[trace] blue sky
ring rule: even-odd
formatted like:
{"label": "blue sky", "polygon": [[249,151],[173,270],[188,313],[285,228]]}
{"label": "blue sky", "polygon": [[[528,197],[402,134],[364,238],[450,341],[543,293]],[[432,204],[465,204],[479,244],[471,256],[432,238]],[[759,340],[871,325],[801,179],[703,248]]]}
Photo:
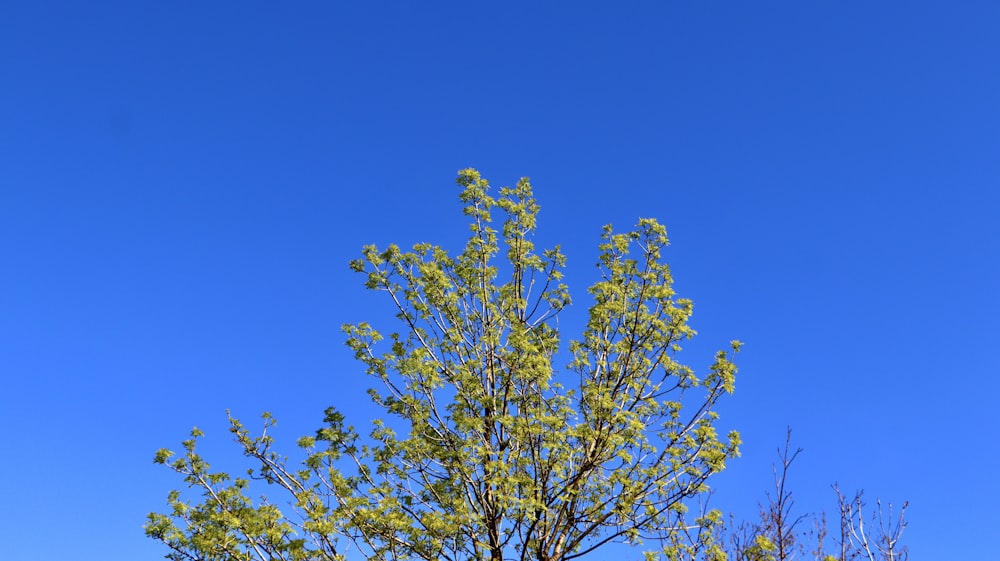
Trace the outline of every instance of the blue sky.
{"label": "blue sky", "polygon": [[166,551],[142,535],[142,522],[180,481],[151,461],[156,448],[176,446],[196,423],[206,431],[209,458],[234,458],[224,428],[227,407],[249,422],[264,409],[275,413],[287,442],[318,427],[324,407],[337,404],[360,427],[375,415],[362,391],[369,384],[342,344],[341,323],[386,318],[386,302],[365,291],[346,266],[364,243],[431,241],[457,249],[466,232],[453,180],[457,169],[477,166],[497,187],[531,175],[541,206],[539,243],[563,243],[577,305],[567,313],[582,315],[601,225],[629,226],[647,215],[665,222],[674,245],[667,253],[680,295],[694,299],[697,338],[686,350],[688,363],[702,367],[732,337],[746,341],[736,395],[722,409],[723,423],[743,432],[745,454],[716,482],[718,506],[751,515],[771,483],[770,465],[789,425],[804,452],[791,475],[799,512],[835,509],[832,482],[895,502],[910,501],[907,542],[915,559],[981,558],[993,549],[1000,489],[994,474],[1000,371],[992,358],[1000,334],[1000,194],[1000,5],[994,2],[768,2],[498,3],[309,2],[285,3],[6,2],[0,9],[0,364],[5,435],[0,465],[4,554],[12,559],[158,559]]}

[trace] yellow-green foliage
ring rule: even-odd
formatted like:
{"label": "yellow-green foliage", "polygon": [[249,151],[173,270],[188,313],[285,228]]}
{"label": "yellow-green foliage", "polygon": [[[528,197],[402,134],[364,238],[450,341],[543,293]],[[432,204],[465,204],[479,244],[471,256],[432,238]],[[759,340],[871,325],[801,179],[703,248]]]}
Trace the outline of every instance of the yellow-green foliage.
{"label": "yellow-green foliage", "polygon": [[457,256],[433,244],[418,244],[411,249],[366,247],[350,267],[363,276],[365,288],[385,294],[399,318],[397,329],[384,335],[366,322],[344,326],[348,344],[377,387],[369,395],[387,415],[362,439],[335,409],[327,410],[326,427],[298,442],[307,456],[297,469],[271,450],[271,437],[252,435],[232,418],[232,433],[253,465],[250,474],[286,496],[273,504],[249,498],[247,481],[212,472],[194,448],[198,433],[185,443],[186,454],[171,462],[172,454],[162,450],[155,459],[183,475],[188,486],[200,490],[202,502],[194,505],[171,493],[169,514],[151,514],[146,533],[167,544],[174,559],[341,559],[350,548],[352,559],[571,559],[613,542],[657,544],[649,558],[722,560],[725,556],[711,538],[719,513],[688,519],[688,502],[707,490],[706,481],[737,453],[738,434],[718,438],[713,407],[722,395],[733,392],[736,368],[730,360],[741,344],[719,352],[703,377],[677,360],[681,342],[695,334],[688,324],[694,304],[674,294],[671,272],[661,257],[668,242],[665,227],[646,217],[630,232],[603,229],[596,283],[588,289],[591,301],[584,331],[560,352],[562,341],[557,319],[572,301],[562,274],[566,259],[558,247],[538,252],[532,242],[539,208],[527,178],[491,197],[488,181],[469,168],[458,175],[465,215],[471,218],[471,235]]}

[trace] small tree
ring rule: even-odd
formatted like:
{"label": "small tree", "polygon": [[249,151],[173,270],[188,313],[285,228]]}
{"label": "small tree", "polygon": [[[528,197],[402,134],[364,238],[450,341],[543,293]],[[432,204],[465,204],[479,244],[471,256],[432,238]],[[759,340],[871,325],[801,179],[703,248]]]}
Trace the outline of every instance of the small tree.
{"label": "small tree", "polygon": [[774,496],[767,495],[769,499],[767,508],[761,513],[763,524],[763,529],[774,545],[774,554],[777,561],[789,561],[795,558],[795,548],[798,535],[797,527],[806,518],[801,515],[792,515],[793,502],[792,493],[787,484],[789,469],[796,458],[803,450],[798,447],[794,452],[790,452],[791,438],[791,428],[786,430],[786,442],[783,450],[779,450],[780,474],[778,465],[773,466],[774,482]]}
{"label": "small tree", "polygon": [[[560,355],[561,338],[556,318],[571,302],[561,274],[565,259],[558,247],[537,254],[532,240],[539,208],[527,178],[491,197],[488,182],[471,168],[458,174],[465,214],[472,218],[471,237],[456,257],[432,244],[418,244],[411,249],[366,247],[352,269],[364,275],[366,288],[387,294],[402,327],[387,338],[367,323],[345,326],[349,347],[382,389],[370,391],[371,399],[389,415],[361,439],[334,408],[327,411],[325,427],[298,442],[306,457],[297,469],[271,449],[274,440],[265,433],[274,420],[265,414],[265,432],[256,437],[231,417],[231,430],[254,466],[245,480],[212,471],[195,449],[198,431],[186,443],[183,457],[161,449],[155,461],[169,465],[202,493],[202,503],[191,504],[172,491],[169,514],[151,514],[145,532],[169,546],[171,559],[468,559],[560,561],[582,557],[609,543],[657,543],[649,557],[725,559],[710,530],[720,522],[719,512],[687,514],[689,506],[707,490],[706,481],[737,453],[739,435],[717,436],[714,407],[723,394],[733,392],[736,369],[730,358],[741,346],[734,341],[730,352],[720,351],[704,376],[677,361],[680,344],[695,333],[688,325],[693,303],[675,296],[670,271],[660,255],[668,240],[664,227],[652,219],[641,219],[634,231],[620,234],[605,226],[598,265],[600,279],[589,290],[592,300],[583,333]],[[282,503],[249,499],[250,479],[259,479],[285,493]],[[491,227],[496,213],[504,216],[499,232]]]}
{"label": "small tree", "polygon": [[841,493],[839,486],[833,485],[838,498],[840,517],[840,535],[841,554],[840,561],[846,561],[859,558],[869,561],[908,561],[908,548],[901,543],[902,534],[906,527],[905,514],[908,502],[904,503],[896,514],[891,503],[884,506],[881,500],[876,499],[876,508],[871,511],[869,521],[866,526],[865,503],[862,490],[857,492],[851,500]]}
{"label": "small tree", "polygon": [[[781,466],[773,465],[774,483],[774,495],[767,493],[768,504],[759,506],[759,520],[755,522],[745,521],[738,523],[731,519],[728,528],[723,533],[727,535],[729,561],[790,561],[796,558],[796,546],[801,544],[800,539],[802,533],[798,528],[807,516],[792,514],[794,502],[791,490],[788,486],[788,478],[790,467],[801,452],[801,448],[791,451],[791,429],[786,430],[786,441],[783,449],[777,450]],[[821,554],[825,528],[820,528],[817,533],[818,543],[816,554],[818,559]]]}
{"label": "small tree", "polygon": [[[803,449],[791,450],[791,429],[787,430],[785,447],[778,450],[779,465],[773,465],[775,495],[767,494],[768,504],[760,506],[759,520],[737,522],[731,518],[726,528],[719,528],[729,561],[792,561],[796,559],[812,559],[816,561],[907,561],[909,552],[901,542],[901,534],[906,527],[905,514],[906,502],[895,517],[892,504],[884,508],[881,500],[877,500],[877,507],[870,515],[870,521],[866,524],[865,504],[862,491],[857,492],[851,500],[846,497],[836,485],[832,486],[838,498],[837,556],[826,553],[825,542],[829,532],[825,513],[799,515],[792,512],[794,503],[788,481],[790,467]],[[814,526],[811,530],[802,529],[800,523],[811,518]]]}

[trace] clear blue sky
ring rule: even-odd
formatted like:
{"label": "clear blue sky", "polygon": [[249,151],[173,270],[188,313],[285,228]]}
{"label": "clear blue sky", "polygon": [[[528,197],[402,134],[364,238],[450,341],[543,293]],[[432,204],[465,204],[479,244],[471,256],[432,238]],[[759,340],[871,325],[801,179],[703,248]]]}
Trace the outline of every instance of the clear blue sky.
{"label": "clear blue sky", "polygon": [[364,290],[346,266],[364,243],[430,241],[457,248],[466,233],[453,181],[456,170],[476,166],[498,186],[531,175],[541,204],[540,240],[564,245],[581,314],[602,223],[629,226],[644,215],[667,224],[678,291],[695,301],[694,327],[701,332],[686,359],[699,366],[732,337],[746,341],[736,395],[723,409],[723,423],[743,431],[744,454],[717,483],[717,505],[750,514],[771,482],[770,464],[789,424],[804,450],[791,479],[800,513],[835,508],[830,483],[911,505],[907,538],[914,560],[982,559],[994,553],[1000,486],[995,478],[1000,326],[1000,4],[993,2],[682,2],[612,3],[342,2],[6,2],[0,8],[0,406],[6,431],[0,453],[2,557],[13,559],[159,559],[166,551],[142,535],[142,522],[180,481],[151,461],[155,449],[178,444],[195,423],[207,431],[210,457],[234,457],[224,429],[226,407],[249,422],[263,410],[274,411],[288,440],[316,429],[324,406],[338,405],[361,427],[373,416],[362,391],[369,384],[342,344],[340,323],[385,317],[387,303]]}

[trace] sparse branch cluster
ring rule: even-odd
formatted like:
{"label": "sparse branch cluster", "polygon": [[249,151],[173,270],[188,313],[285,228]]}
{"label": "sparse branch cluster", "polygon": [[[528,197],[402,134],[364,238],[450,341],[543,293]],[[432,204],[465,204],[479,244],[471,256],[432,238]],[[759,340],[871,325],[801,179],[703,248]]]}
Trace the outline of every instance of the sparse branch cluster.
{"label": "sparse branch cluster", "polygon": [[[803,449],[791,450],[791,430],[788,430],[784,448],[778,451],[779,463],[774,466],[774,494],[767,493],[767,505],[761,506],[759,520],[736,522],[731,520],[727,528],[721,530],[729,561],[785,561],[800,560],[829,561],[907,561],[908,551],[901,539],[906,523],[904,517],[907,503],[896,514],[891,504],[884,506],[879,499],[874,510],[866,513],[862,490],[849,498],[842,493],[837,485],[832,486],[837,496],[838,514],[835,541],[835,554],[828,553],[825,542],[829,534],[826,515],[793,514],[794,503],[788,482],[790,467]],[[811,528],[803,528],[802,524],[811,519],[813,523]]]}
{"label": "sparse branch cluster", "polygon": [[881,500],[876,500],[876,508],[866,513],[863,492],[859,490],[850,500],[844,495],[836,484],[833,488],[837,494],[841,524],[841,556],[845,559],[861,558],[870,561],[906,561],[908,557],[908,550],[902,543],[902,534],[906,527],[905,514],[908,505],[905,501],[897,514],[891,503],[884,506]]}

